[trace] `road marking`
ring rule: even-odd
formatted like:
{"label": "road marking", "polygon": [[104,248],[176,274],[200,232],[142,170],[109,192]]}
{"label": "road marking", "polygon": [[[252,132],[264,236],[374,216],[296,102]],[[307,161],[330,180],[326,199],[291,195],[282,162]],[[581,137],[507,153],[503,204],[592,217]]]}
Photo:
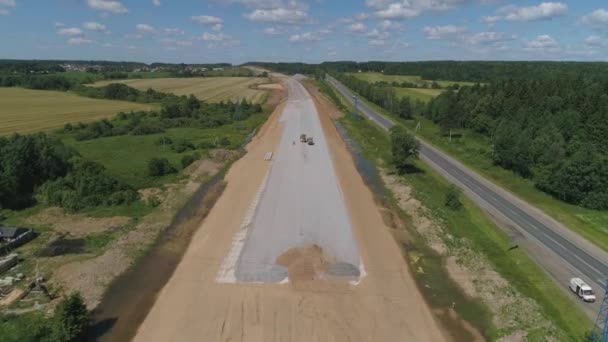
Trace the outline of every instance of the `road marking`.
{"label": "road marking", "polygon": [[242,223],[239,229],[233,239],[231,249],[223,261],[216,277],[216,283],[236,283],[235,268],[246,240],[248,232],[256,212],[260,198],[266,186],[270,171],[268,171],[265,176],[253,200],[250,205]]}

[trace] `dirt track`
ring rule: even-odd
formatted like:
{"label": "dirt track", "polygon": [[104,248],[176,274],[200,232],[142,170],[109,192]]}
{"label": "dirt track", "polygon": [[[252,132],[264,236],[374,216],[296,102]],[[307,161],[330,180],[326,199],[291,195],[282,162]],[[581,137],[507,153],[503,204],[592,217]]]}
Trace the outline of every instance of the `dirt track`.
{"label": "dirt track", "polygon": [[[282,125],[278,119],[283,106],[279,106],[257,136],[248,146],[249,153],[233,165],[226,177],[228,186],[193,239],[174,275],[159,295],[158,299],[135,337],[136,341],[406,341],[439,341],[444,340],[439,328],[416,286],[399,250],[374,203],[372,195],[363,183],[345,146],[322,107],[320,118],[331,156],[343,193],[367,276],[358,285],[321,279],[311,280],[304,278],[284,284],[220,284],[216,282],[216,276],[249,207],[270,167],[269,163],[263,160],[264,153],[276,150],[282,131]],[[307,251],[290,251],[294,255],[316,254],[315,248]]]}

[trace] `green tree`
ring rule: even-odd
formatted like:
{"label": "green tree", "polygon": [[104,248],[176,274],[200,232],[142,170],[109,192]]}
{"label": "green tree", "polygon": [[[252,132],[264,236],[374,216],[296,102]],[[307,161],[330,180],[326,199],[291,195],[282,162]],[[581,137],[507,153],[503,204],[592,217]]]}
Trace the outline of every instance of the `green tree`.
{"label": "green tree", "polygon": [[409,134],[405,129],[400,126],[396,126],[391,129],[390,138],[391,136],[391,150],[394,166],[400,171],[404,171],[409,165],[409,159],[418,156],[419,148],[419,144],[413,135]]}
{"label": "green tree", "polygon": [[460,200],[460,191],[454,186],[450,186],[447,191],[445,197],[445,205],[449,208],[453,210],[458,210],[462,207],[462,203]]}
{"label": "green tree", "polygon": [[148,175],[153,177],[157,177],[178,172],[169,162],[166,158],[151,158],[148,163]]}
{"label": "green tree", "polygon": [[74,293],[63,299],[58,305],[57,305],[53,319],[53,333],[52,331],[53,340],[65,342],[79,341],[83,340],[83,336],[89,324],[90,317],[84,301],[79,293]]}

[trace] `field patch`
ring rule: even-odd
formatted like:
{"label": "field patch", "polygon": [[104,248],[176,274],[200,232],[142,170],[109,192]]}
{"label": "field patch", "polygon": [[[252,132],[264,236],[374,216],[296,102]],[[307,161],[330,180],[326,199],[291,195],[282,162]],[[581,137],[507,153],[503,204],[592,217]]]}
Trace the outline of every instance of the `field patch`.
{"label": "field patch", "polygon": [[[405,75],[388,75],[380,73],[368,72],[363,73],[351,73],[351,75],[360,79],[371,83],[384,81],[389,83],[396,82],[400,83],[404,82],[408,82],[413,83],[420,85],[425,85],[429,86],[434,82],[430,80],[423,80],[421,76]],[[462,82],[443,80],[441,81],[435,81],[443,88],[456,84],[463,86],[475,85],[471,82]]]}
{"label": "field patch", "polygon": [[103,86],[113,83],[123,83],[140,90],[146,90],[150,88],[163,92],[179,95],[188,95],[192,94],[201,100],[210,102],[235,101],[237,97],[244,98],[249,102],[262,103],[266,95],[265,91],[251,88],[259,84],[266,82],[266,78],[234,77],[214,77],[204,78],[169,78],[116,80],[97,82],[93,86]]}
{"label": "field patch", "polygon": [[141,104],[122,101],[101,100],[88,98],[65,92],[33,90],[18,88],[0,88],[0,135],[7,135],[13,133],[28,133],[42,131],[47,131],[63,127],[67,123],[88,122],[115,116],[119,112],[124,112],[153,109],[155,106],[147,104]]}
{"label": "field patch", "polygon": [[440,89],[415,88],[406,88],[392,87],[396,94],[400,98],[407,97],[411,100],[419,100],[424,102],[428,102],[433,98],[441,94],[442,90]]}

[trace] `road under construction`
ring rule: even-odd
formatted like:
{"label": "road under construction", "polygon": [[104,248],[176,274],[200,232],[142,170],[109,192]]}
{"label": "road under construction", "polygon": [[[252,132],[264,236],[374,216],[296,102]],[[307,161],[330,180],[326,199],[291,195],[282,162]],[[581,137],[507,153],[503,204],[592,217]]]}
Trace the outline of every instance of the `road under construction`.
{"label": "road under construction", "polygon": [[[372,194],[363,182],[344,143],[326,113],[320,113],[316,104],[296,76],[282,81],[288,93],[288,100],[278,107],[247,148],[248,153],[232,165],[226,176],[227,187],[193,238],[182,260],[137,332],[135,341],[364,341],[443,341],[448,336],[434,317],[416,285],[399,247],[384,222]],[[314,144],[298,142],[302,133],[314,137]]]}

